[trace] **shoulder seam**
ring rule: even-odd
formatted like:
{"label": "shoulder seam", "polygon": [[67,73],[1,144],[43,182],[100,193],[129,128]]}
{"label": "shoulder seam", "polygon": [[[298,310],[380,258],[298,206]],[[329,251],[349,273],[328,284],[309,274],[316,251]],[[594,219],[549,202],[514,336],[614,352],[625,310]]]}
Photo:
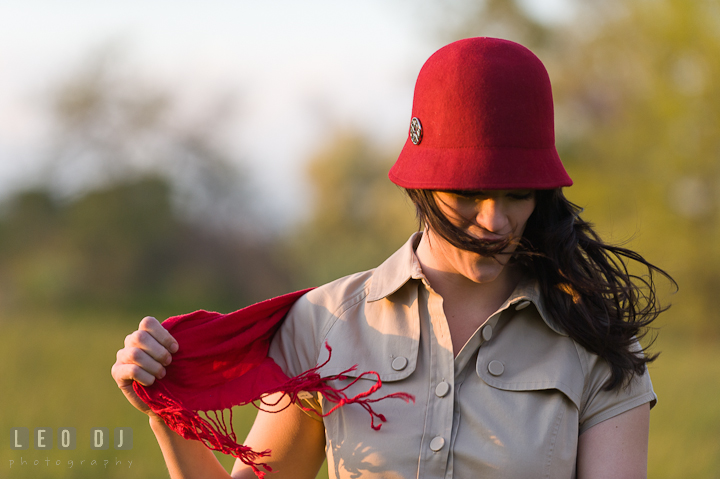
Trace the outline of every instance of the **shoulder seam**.
{"label": "shoulder seam", "polygon": [[[349,310],[356,305],[364,300],[369,295],[369,290],[368,281],[366,280],[363,286],[363,290],[351,297],[347,299],[334,310],[329,312],[329,320],[320,335],[322,337],[321,346],[325,341],[330,331],[337,321]],[[318,352],[318,358],[319,356],[319,350]],[[370,278],[372,278],[371,274]]]}

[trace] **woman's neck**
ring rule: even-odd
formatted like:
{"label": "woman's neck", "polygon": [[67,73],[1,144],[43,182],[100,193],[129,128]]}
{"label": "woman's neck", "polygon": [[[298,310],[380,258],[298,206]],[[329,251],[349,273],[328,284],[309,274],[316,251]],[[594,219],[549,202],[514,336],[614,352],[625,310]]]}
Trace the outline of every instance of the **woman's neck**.
{"label": "woman's neck", "polygon": [[435,241],[431,246],[425,233],[417,248],[416,253],[423,272],[433,290],[443,298],[443,308],[452,340],[455,356],[471,336],[510,296],[523,275],[513,264],[508,264],[490,281],[474,281],[458,271],[441,255],[448,254],[447,248],[439,248]]}

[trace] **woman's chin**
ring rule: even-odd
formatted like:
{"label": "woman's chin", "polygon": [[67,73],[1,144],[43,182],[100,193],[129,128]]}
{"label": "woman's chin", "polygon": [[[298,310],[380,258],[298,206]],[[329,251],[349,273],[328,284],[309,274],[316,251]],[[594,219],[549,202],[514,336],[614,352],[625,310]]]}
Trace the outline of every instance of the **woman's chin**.
{"label": "woman's chin", "polygon": [[475,283],[480,284],[495,282],[500,276],[504,268],[503,265],[496,264],[494,265],[484,265],[480,267],[474,268],[465,275],[466,278]]}
{"label": "woman's chin", "polygon": [[469,268],[465,272],[464,276],[471,281],[478,284],[489,283],[496,281],[498,278],[511,274],[510,269],[510,265],[506,264],[508,262],[495,258],[480,258]]}

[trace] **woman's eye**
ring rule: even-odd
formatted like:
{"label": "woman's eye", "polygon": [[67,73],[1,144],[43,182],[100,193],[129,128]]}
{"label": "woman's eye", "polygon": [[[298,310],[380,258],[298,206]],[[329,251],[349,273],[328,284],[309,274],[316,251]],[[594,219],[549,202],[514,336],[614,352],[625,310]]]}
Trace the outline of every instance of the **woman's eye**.
{"label": "woman's eye", "polygon": [[527,192],[529,193],[512,193],[508,195],[510,198],[518,200],[528,200],[532,198],[533,197],[533,193],[531,192]]}
{"label": "woman's eye", "polygon": [[[499,197],[500,193],[496,194],[485,192],[487,191],[475,190],[455,190],[447,192],[459,200],[466,201],[476,201],[491,197]],[[520,190],[515,192],[510,191],[501,193],[506,197],[515,200],[531,200],[534,196],[534,191],[530,190],[524,191]]]}
{"label": "woman's eye", "polygon": [[473,200],[486,195],[483,192],[479,191],[453,191],[453,194],[458,197],[464,199]]}
{"label": "woman's eye", "polygon": [[456,196],[461,200],[471,201],[477,199],[478,197],[478,195],[463,194],[460,194]]}

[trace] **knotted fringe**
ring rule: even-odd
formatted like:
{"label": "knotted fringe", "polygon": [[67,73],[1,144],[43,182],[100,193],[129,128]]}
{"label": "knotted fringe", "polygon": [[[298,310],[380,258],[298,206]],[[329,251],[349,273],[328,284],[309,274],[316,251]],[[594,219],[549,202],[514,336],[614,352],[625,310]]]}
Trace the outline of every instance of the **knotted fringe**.
{"label": "knotted fringe", "polygon": [[[276,388],[265,391],[262,396],[253,399],[251,403],[261,411],[276,413],[282,411],[293,403],[298,403],[300,393],[321,393],[325,399],[335,404],[330,410],[323,414],[318,413],[315,409],[299,405],[304,410],[325,417],[344,405],[357,404],[370,413],[372,429],[379,430],[387,418],[373,410],[371,404],[388,398],[398,398],[407,402],[414,401],[414,396],[401,392],[394,393],[378,398],[367,398],[381,388],[382,382],[378,373],[374,371],[367,371],[360,374],[344,387],[337,389],[330,386],[329,382],[349,379],[347,374],[357,370],[357,364],[336,375],[321,377],[317,372],[331,360],[332,348],[325,342],[330,357],[324,362],[294,377]],[[260,462],[261,458],[270,456],[271,450],[254,451],[249,447],[238,443],[232,424],[232,408],[229,409],[229,417],[224,416],[226,410],[212,411],[193,411],[184,406],[167,391],[158,394],[157,400],[150,397],[141,388],[134,388],[144,402],[173,430],[186,439],[200,440],[207,448],[233,456],[252,468],[259,479],[263,479],[266,473],[258,467],[272,473],[272,468],[266,463]],[[375,375],[375,383],[366,391],[360,393],[353,397],[348,397],[345,391],[362,378],[370,375]],[[282,409],[270,411],[261,406],[275,407],[286,395],[291,401]],[[263,401],[265,397],[278,392],[284,393],[274,404]],[[205,413],[205,418],[200,416],[200,412]],[[381,423],[375,423],[376,417]]]}

